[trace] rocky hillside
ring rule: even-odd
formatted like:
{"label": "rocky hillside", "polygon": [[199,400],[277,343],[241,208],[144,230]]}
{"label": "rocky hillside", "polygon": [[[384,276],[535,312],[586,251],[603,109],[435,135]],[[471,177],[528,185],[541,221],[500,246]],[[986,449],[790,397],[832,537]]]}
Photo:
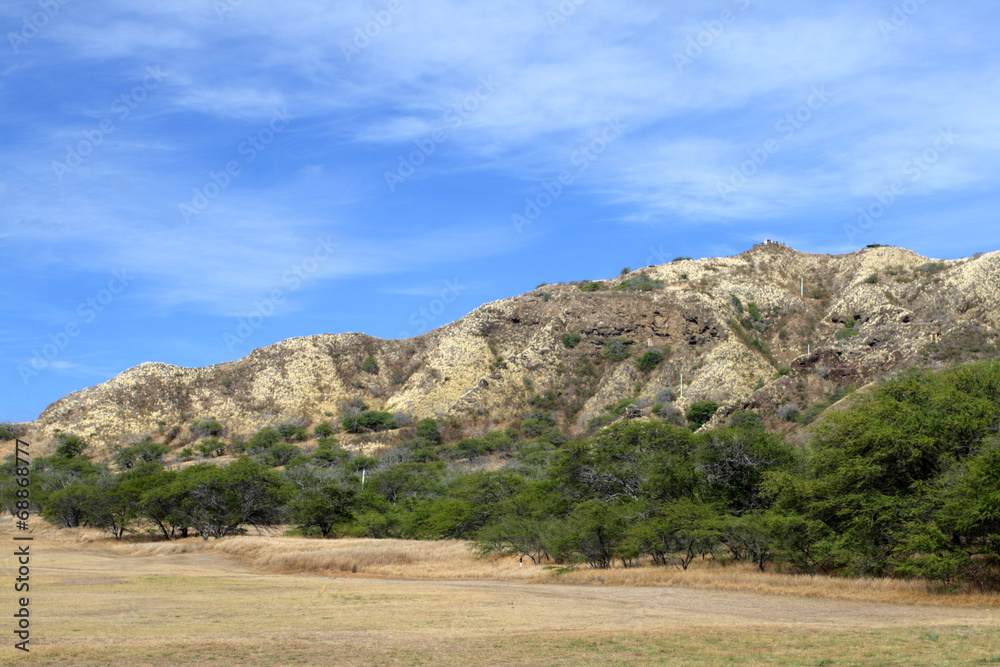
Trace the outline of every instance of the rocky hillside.
{"label": "rocky hillside", "polygon": [[[247,437],[262,427],[290,420],[308,424],[335,420],[353,404],[413,416],[446,418],[454,433],[476,435],[493,428],[517,425],[527,410],[553,410],[564,433],[583,435],[591,421],[624,399],[636,399],[626,417],[649,415],[655,404],[669,402],[682,411],[694,401],[712,399],[723,406],[712,422],[721,423],[735,411],[752,410],[776,424],[794,402],[803,412],[816,403],[822,407],[843,393],[838,387],[860,385],[904,367],[950,363],[995,355],[1000,321],[1000,252],[954,261],[935,261],[900,248],[878,247],[840,256],[805,254],[780,245],[761,245],[734,257],[695,260],[681,259],[594,284],[576,283],[543,286],[527,294],[484,305],[458,321],[411,340],[383,340],[359,334],[320,335],[289,340],[256,350],[242,360],[194,370],[146,362],[101,385],[75,392],[51,405],[28,429],[39,444],[51,441],[61,430],[82,435],[100,450],[150,437],[176,448],[194,440],[192,423],[214,417],[226,426],[229,438]],[[638,359],[652,347],[663,353],[663,360],[650,370],[639,370]],[[373,443],[377,437],[402,438],[403,432],[340,438],[355,447]]]}

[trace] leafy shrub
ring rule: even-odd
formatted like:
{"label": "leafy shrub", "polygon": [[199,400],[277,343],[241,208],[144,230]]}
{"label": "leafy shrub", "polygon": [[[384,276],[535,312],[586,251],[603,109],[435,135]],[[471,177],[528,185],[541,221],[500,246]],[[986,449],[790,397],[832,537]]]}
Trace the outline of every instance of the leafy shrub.
{"label": "leafy shrub", "polygon": [[647,291],[661,288],[664,284],[663,280],[655,279],[651,278],[647,273],[640,273],[639,274],[622,282],[614,288],[619,291]]}
{"label": "leafy shrub", "polygon": [[441,444],[442,436],[439,430],[437,420],[430,418],[426,418],[419,421],[416,427],[416,436],[421,439],[433,445]]}
{"label": "leafy shrub", "polygon": [[614,337],[606,343],[602,352],[602,356],[607,359],[614,362],[619,362],[624,360],[630,356],[631,352],[630,346],[633,342],[626,338],[618,337]]}
{"label": "leafy shrub", "polygon": [[636,402],[634,399],[624,399],[610,407],[609,413],[615,417],[621,417],[625,412],[628,407]]}
{"label": "leafy shrub", "polygon": [[693,259],[690,257],[683,256],[679,256],[670,261],[672,262],[670,263],[675,263],[685,261],[690,261]]}
{"label": "leafy shrub", "polygon": [[632,272],[632,269],[629,267],[625,267],[620,271],[620,276],[623,276],[628,274]]}
{"label": "leafy shrub", "polygon": [[606,414],[604,415],[600,415],[593,418],[588,421],[587,426],[588,431],[593,432],[598,430],[614,422],[617,418],[612,415]]}
{"label": "leafy shrub", "polygon": [[480,456],[486,453],[482,442],[477,438],[463,438],[454,443],[454,450],[457,455],[468,458]]}
{"label": "leafy shrub", "polygon": [[750,316],[754,321],[758,321],[761,319],[761,315],[757,305],[755,302],[749,302],[747,305],[747,311]]}
{"label": "leafy shrub", "polygon": [[784,421],[798,421],[800,410],[797,403],[789,403],[776,410],[776,417]]}
{"label": "leafy shrub", "polygon": [[556,427],[552,427],[547,429],[539,436],[539,440],[546,442],[552,445],[559,446],[563,444],[567,441],[567,437]]}
{"label": "leafy shrub", "polygon": [[149,438],[141,443],[120,449],[115,452],[112,459],[120,471],[130,470],[140,463],[160,462],[169,451],[169,447],[154,442]]}
{"label": "leafy shrub", "polygon": [[365,372],[376,376],[379,372],[379,368],[377,363],[372,356],[367,356],[363,361],[361,366],[361,370]]}
{"label": "leafy shrub", "polygon": [[740,411],[732,414],[729,421],[730,425],[736,428],[759,428],[763,426],[762,420],[756,412],[750,411]]}
{"label": "leafy shrub", "polygon": [[776,372],[775,379],[783,377],[787,375],[791,372],[791,367],[779,367]]}
{"label": "leafy shrub", "polygon": [[296,445],[288,443],[278,443],[266,451],[265,458],[267,464],[273,467],[284,466],[297,456],[301,454],[301,450]]}
{"label": "leafy shrub", "polygon": [[845,323],[845,326],[841,330],[837,331],[835,337],[839,340],[843,340],[849,338],[854,337],[859,335],[859,333],[854,327],[851,323]]}
{"label": "leafy shrub", "polygon": [[87,449],[88,444],[82,437],[68,433],[62,433],[57,437],[58,443],[54,455],[58,457],[67,458],[73,458],[82,454]]}
{"label": "leafy shrub", "polygon": [[732,303],[740,315],[744,312],[744,307],[739,297],[734,294],[731,294],[730,297]]}
{"label": "leafy shrub", "polygon": [[872,274],[863,280],[864,283],[871,284],[877,284],[879,280],[878,278],[878,274]]}
{"label": "leafy shrub", "polygon": [[638,360],[636,366],[641,372],[650,372],[663,361],[664,355],[660,350],[652,349],[644,353]]}
{"label": "leafy shrub", "polygon": [[605,289],[605,284],[600,281],[583,281],[579,286],[580,291],[585,292],[591,292],[600,291]]}
{"label": "leafy shrub", "polygon": [[288,442],[300,442],[308,439],[308,432],[302,427],[293,423],[281,423],[276,429],[283,441]]}
{"label": "leafy shrub", "polygon": [[218,436],[223,436],[225,433],[225,427],[214,417],[202,422],[196,422],[193,426],[193,430],[199,437]]}
{"label": "leafy shrub", "polygon": [[530,438],[536,437],[540,435],[548,428],[555,426],[555,418],[551,412],[539,410],[532,410],[525,414],[521,424],[521,433]]}
{"label": "leafy shrub", "polygon": [[280,442],[282,439],[278,430],[272,427],[267,427],[262,429],[252,436],[246,444],[246,451],[252,454],[264,452]]}
{"label": "leafy shrub", "polygon": [[541,435],[550,425],[537,419],[524,419],[521,424],[521,431],[524,436],[528,438],[533,438]]}
{"label": "leafy shrub", "polygon": [[549,389],[543,394],[534,394],[529,397],[527,401],[530,406],[542,410],[555,410],[558,406],[558,395],[554,389]]}
{"label": "leafy shrub", "polygon": [[25,426],[19,424],[5,423],[0,423],[0,442],[3,442],[11,440],[24,436],[27,430]]}
{"label": "leafy shrub", "polygon": [[336,428],[327,421],[326,422],[322,422],[316,425],[313,432],[316,437],[323,438],[329,437],[336,433]]}
{"label": "leafy shrub", "polygon": [[800,420],[802,423],[809,424],[813,422],[824,410],[830,406],[830,401],[823,401],[825,402],[818,403],[811,406],[801,413]]}
{"label": "leafy shrub", "polygon": [[204,440],[197,445],[197,449],[200,454],[207,458],[212,457],[216,457],[224,455],[227,447],[226,443],[220,439],[215,437],[211,437]]}
{"label": "leafy shrub", "polygon": [[720,406],[715,401],[707,400],[693,403],[689,408],[686,414],[686,418],[695,428],[699,428],[710,420]]}
{"label": "leafy shrub", "polygon": [[581,334],[574,332],[566,332],[562,337],[562,342],[565,347],[571,349],[575,347],[580,343],[582,339]]}
{"label": "leafy shrub", "polygon": [[355,414],[348,414],[342,417],[341,424],[344,430],[349,433],[376,432],[395,429],[399,427],[394,420],[392,414],[386,412],[368,410]]}

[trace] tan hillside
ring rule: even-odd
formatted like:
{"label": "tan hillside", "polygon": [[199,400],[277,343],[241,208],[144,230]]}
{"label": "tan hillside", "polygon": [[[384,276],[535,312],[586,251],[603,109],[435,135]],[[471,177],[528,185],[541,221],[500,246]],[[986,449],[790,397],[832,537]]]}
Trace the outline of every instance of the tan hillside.
{"label": "tan hillside", "polygon": [[[606,290],[583,292],[579,283],[543,286],[527,294],[484,305],[460,320],[410,340],[383,340],[359,334],[320,335],[287,340],[255,351],[239,361],[194,370],[146,362],[101,385],[76,392],[52,404],[28,429],[42,445],[63,430],[85,436],[100,451],[151,436],[174,447],[192,441],[191,424],[214,416],[228,428],[228,438],[247,437],[262,427],[291,419],[310,424],[337,419],[351,400],[416,417],[448,417],[455,433],[475,434],[516,423],[534,407],[554,410],[564,431],[573,436],[585,433],[588,422],[622,399],[638,399],[626,417],[648,416],[659,392],[671,387],[677,396],[673,405],[683,410],[693,401],[711,399],[724,405],[713,422],[720,423],[735,410],[754,409],[767,418],[788,401],[804,407],[830,397],[839,385],[859,385],[898,369],[966,360],[995,354],[1000,315],[1000,252],[954,261],[935,261],[898,247],[871,248],[841,256],[805,254],[780,245],[759,245],[742,254],[726,258],[676,261],[605,281]],[[603,357],[605,346],[617,335],[632,340],[630,357],[618,363]],[[650,291],[618,291],[612,288],[643,273],[664,284]],[[664,352],[665,360],[647,374],[636,369],[637,358],[654,346]],[[374,444],[376,436],[339,436],[345,444]],[[580,333],[580,344],[568,349],[561,339],[568,332]],[[376,360],[377,374],[361,370],[367,356]],[[379,436],[396,440],[408,436],[405,429]],[[778,378],[781,366],[792,370]]]}

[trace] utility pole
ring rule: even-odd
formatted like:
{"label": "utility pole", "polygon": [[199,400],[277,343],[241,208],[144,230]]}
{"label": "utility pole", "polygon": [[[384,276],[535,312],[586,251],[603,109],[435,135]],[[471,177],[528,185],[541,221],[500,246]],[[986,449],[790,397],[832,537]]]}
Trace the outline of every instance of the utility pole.
{"label": "utility pole", "polygon": [[804,298],[804,277],[800,277],[800,298]]}
{"label": "utility pole", "polygon": [[680,398],[683,399],[684,395],[683,373],[681,373],[680,376]]}

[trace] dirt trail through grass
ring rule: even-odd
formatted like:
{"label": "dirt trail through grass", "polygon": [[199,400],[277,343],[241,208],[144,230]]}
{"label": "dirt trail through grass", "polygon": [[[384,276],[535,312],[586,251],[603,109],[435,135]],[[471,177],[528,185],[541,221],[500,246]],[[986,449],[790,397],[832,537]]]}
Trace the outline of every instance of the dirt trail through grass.
{"label": "dirt trail through grass", "polygon": [[[820,664],[967,664],[1000,661],[1000,616],[995,609],[869,602],[676,587],[602,586],[528,583],[517,581],[421,581],[256,572],[212,551],[143,556],[43,537],[32,546],[32,664],[213,665],[246,664],[693,664]],[[0,656],[4,665],[24,662],[8,641]],[[0,576],[10,582],[13,571],[9,557]]]}

